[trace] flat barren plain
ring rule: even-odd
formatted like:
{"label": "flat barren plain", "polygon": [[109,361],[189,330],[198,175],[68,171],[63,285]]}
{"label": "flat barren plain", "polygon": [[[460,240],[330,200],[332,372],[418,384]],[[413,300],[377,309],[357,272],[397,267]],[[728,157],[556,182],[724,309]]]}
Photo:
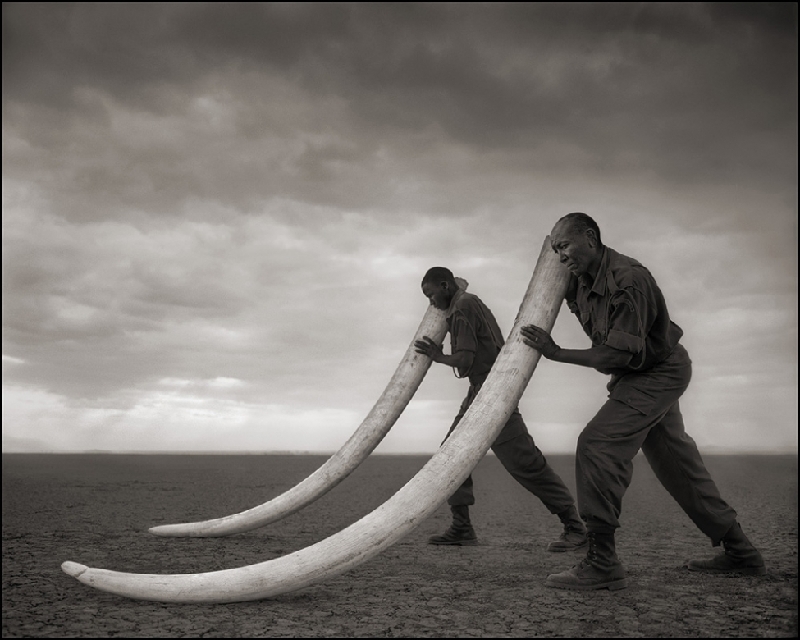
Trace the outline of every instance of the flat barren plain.
{"label": "flat barren plain", "polygon": [[[264,528],[227,538],[163,539],[146,532],[151,525],[220,517],[258,505],[300,482],[324,462],[325,456],[249,455],[64,455],[3,454],[3,546],[2,637],[766,637],[796,637],[798,604],[797,511],[797,456],[704,456],[725,498],[738,512],[743,528],[762,551],[769,573],[760,577],[704,576],[685,571],[683,561],[717,553],[659,484],[642,456],[636,458],[634,479],[625,500],[617,548],[632,583],[626,590],[583,593],[545,588],[545,576],[576,564],[582,554],[552,554],[544,549],[560,533],[560,523],[535,498],[516,485],[493,456],[482,459],[474,473],[477,503],[471,513],[481,544],[470,548],[427,546],[428,536],[444,531],[450,519],[446,504],[397,544],[353,570],[324,582],[263,601],[208,605],[165,604],[130,600],[93,590],[61,572],[60,563],[71,560],[94,567],[142,573],[195,573],[253,564],[293,552],[337,532],[382,504],[428,461],[424,456],[372,456],[331,492],[303,510]],[[574,457],[548,456],[551,464],[574,492]]]}

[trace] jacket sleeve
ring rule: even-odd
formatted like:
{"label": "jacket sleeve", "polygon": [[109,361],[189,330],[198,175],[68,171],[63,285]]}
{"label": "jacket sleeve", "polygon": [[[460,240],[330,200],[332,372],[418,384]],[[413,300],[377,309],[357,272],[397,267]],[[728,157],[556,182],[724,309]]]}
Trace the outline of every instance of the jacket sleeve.
{"label": "jacket sleeve", "polygon": [[451,352],[454,353],[458,351],[469,351],[475,353],[477,350],[476,334],[474,328],[474,324],[477,319],[469,317],[468,310],[457,309],[453,314],[452,323],[450,331],[451,337]]}
{"label": "jacket sleeve", "polygon": [[647,297],[638,287],[630,286],[615,292],[609,302],[609,312],[607,337],[604,343],[610,347],[636,355],[641,353],[644,362],[645,339],[647,334],[646,324],[649,305]]}

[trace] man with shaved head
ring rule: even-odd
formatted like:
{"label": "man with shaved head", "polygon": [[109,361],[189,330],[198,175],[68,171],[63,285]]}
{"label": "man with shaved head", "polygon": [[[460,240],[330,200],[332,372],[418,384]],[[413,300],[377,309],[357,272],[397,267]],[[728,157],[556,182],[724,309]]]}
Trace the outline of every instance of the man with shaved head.
{"label": "man with shaved head", "polygon": [[615,531],[619,526],[622,498],[632,478],[632,460],[641,448],[657,478],[714,546],[724,545],[724,552],[708,560],[690,560],[686,566],[692,572],[759,575],[766,573],[763,558],[741,530],[735,511],[724,501],[705,466],[693,439],[685,432],[678,401],[690,382],[691,364],[687,351],[679,342],[683,331],[670,319],[663,295],[651,273],[637,261],[603,245],[598,224],[585,213],[575,212],[560,218],[550,234],[553,249],[572,274],[567,294],[568,307],[576,315],[593,344],[589,349],[561,349],[545,330],[531,325],[522,328],[524,342],[550,360],[593,368],[612,377],[608,385],[609,398],[579,436],[576,455],[576,471],[579,511],[587,526],[589,542],[586,558],[568,571],[548,576],[546,584],[557,588],[586,590],[603,588],[616,589],[627,586],[624,570],[615,552]]}
{"label": "man with shaved head", "polygon": [[[446,319],[450,340],[450,355],[444,354],[439,346],[426,336],[415,344],[416,351],[426,355],[436,362],[453,367],[458,377],[467,377],[470,383],[469,391],[447,435],[453,432],[473,401],[490,371],[504,342],[500,329],[491,311],[478,297],[459,287],[451,271],[443,267],[432,267],[424,276],[421,284],[423,293],[434,307],[446,311]],[[549,543],[548,551],[562,552],[585,547],[587,543],[585,527],[578,514],[573,497],[561,479],[551,468],[529,434],[519,411],[516,407],[491,448],[505,468],[522,486],[539,498],[550,512],[557,515],[563,524],[563,530],[558,540]],[[469,506],[474,504],[473,481],[470,475],[448,500],[452,515],[452,524],[444,534],[430,538],[429,543],[440,545],[469,545],[477,543],[477,537],[470,521]]]}

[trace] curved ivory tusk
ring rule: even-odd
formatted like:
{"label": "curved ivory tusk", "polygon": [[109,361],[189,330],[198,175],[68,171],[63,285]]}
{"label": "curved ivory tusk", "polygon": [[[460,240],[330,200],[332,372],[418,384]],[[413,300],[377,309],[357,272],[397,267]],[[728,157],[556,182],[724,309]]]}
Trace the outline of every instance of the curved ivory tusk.
{"label": "curved ivory tusk", "polygon": [[[282,494],[256,507],[225,517],[196,522],[161,525],[150,528],[150,533],[166,537],[208,537],[225,536],[252,530],[281,519],[305,507],[333,488],[354,471],[382,440],[402,413],[421,383],[432,361],[414,350],[414,343],[426,335],[440,346],[447,331],[444,312],[429,305],[409,347],[384,391],[365,419],[345,444],[319,468],[304,480]],[[468,286],[467,280],[456,278],[459,288],[466,290]]]}
{"label": "curved ivory tusk", "polygon": [[279,558],[238,568],[199,574],[134,574],[91,568],[69,561],[61,564],[64,571],[87,585],[128,598],[168,602],[231,602],[261,599],[292,591],[342,573],[362,563],[398,541],[424,520],[459,486],[485,454],[518,403],[540,357],[538,352],[524,345],[520,332],[522,325],[533,324],[551,331],[565,293],[568,275],[551,249],[547,238],[511,333],[487,379],[459,425],[431,459],[410,481],[379,508],[338,533],[313,545]]}

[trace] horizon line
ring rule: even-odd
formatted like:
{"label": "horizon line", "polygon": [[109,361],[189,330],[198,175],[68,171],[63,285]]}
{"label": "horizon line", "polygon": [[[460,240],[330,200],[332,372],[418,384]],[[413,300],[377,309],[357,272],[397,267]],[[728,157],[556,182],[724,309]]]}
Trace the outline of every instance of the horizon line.
{"label": "horizon line", "polygon": [[[314,456],[331,456],[338,450],[324,451],[298,450],[142,450],[126,450],[92,449],[88,450],[62,451],[56,450],[22,451],[0,451],[4,455],[291,455]],[[700,450],[701,455],[798,455],[798,448],[746,450],[710,447]],[[369,455],[400,456],[432,456],[437,452],[422,451],[418,452],[374,452]],[[545,455],[575,455],[575,451],[552,451]],[[486,455],[495,455],[489,450]],[[642,455],[641,451],[636,455]]]}

